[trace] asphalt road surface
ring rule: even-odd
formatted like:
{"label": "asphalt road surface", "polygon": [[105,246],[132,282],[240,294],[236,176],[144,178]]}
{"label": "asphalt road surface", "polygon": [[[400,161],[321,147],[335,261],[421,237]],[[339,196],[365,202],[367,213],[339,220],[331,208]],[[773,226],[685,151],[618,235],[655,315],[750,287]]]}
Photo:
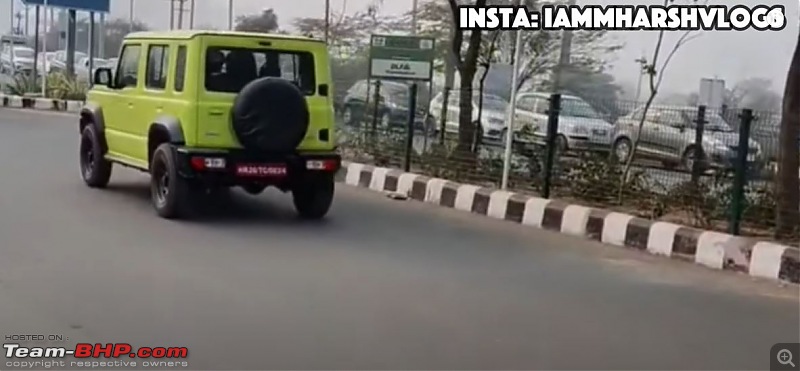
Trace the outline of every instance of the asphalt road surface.
{"label": "asphalt road surface", "polygon": [[409,201],[392,201],[382,195],[340,186],[333,211],[324,223],[296,221],[289,197],[273,192],[256,197],[238,194],[232,206],[189,223],[159,220],[149,204],[145,175],[116,166],[109,190],[92,190],[81,184],[77,164],[77,125],[73,116],[0,110],[0,335],[53,334],[69,337],[62,345],[69,347],[78,342],[123,342],[138,346],[188,346],[191,369],[768,369],[771,344],[798,340],[799,317],[798,288],[678,262]]}

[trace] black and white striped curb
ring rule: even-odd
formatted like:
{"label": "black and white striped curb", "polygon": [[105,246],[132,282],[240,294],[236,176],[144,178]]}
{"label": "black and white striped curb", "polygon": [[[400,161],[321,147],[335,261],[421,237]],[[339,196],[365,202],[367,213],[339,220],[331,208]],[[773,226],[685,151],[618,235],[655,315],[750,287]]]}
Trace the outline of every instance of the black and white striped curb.
{"label": "black and white striped curb", "polygon": [[13,108],[20,108],[46,111],[79,112],[84,103],[80,101],[65,100],[45,98],[28,97],[0,94],[0,107]]}
{"label": "black and white striped curb", "polygon": [[800,249],[772,242],[762,241],[711,231],[705,231],[675,224],[644,219],[621,213],[587,207],[500,190],[453,182],[445,179],[434,178],[387,168],[345,162],[338,176],[340,181],[352,186],[367,188],[375,191],[397,193],[415,200],[539,228],[558,231],[563,234],[587,238],[609,244],[637,249],[653,254],[689,261],[714,269],[738,271],[754,276],[800,283]]}

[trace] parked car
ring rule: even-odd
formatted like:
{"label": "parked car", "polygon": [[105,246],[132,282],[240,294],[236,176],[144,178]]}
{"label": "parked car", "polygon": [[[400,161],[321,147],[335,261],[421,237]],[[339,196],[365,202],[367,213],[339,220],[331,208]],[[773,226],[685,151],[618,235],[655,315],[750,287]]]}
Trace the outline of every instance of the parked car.
{"label": "parked car", "polygon": [[[484,140],[496,142],[504,142],[507,137],[506,131],[507,129],[508,101],[497,95],[483,94],[482,102],[479,102],[480,94],[476,93],[473,98],[472,105],[472,120],[480,122]],[[460,102],[460,98],[457,92],[449,94],[448,99],[447,113],[445,119],[445,132],[458,132],[459,122]],[[429,115],[434,123],[438,123],[443,103],[443,94],[439,92],[431,101],[429,108]],[[479,103],[482,108],[479,113]]]}
{"label": "parked car", "polygon": [[49,52],[43,53],[39,52],[37,60],[37,69],[38,73],[42,74],[46,74],[50,72],[50,68],[52,60],[55,56],[55,52]]}
{"label": "parked car", "polygon": [[[67,71],[67,52],[64,50],[56,51],[50,63],[50,72],[63,72]],[[74,59],[75,65],[79,65],[77,62],[89,56],[85,53],[76,51],[74,55]]]}
{"label": "parked car", "polygon": [[[697,107],[676,107],[654,106],[649,109],[645,118],[637,151],[637,156],[662,162],[666,167],[680,166],[687,170],[691,169],[698,154],[695,141]],[[718,113],[707,112],[704,130],[702,148],[706,156],[703,167],[730,169],[734,166],[738,151],[739,135]],[[613,153],[618,160],[626,161],[631,154],[632,144],[637,133],[644,107],[640,107],[619,120],[613,147]],[[761,147],[755,140],[750,139],[747,160],[751,165],[751,169],[760,169],[764,163]]]}
{"label": "parked car", "polygon": [[[572,151],[608,151],[611,147],[614,126],[610,123],[589,104],[579,97],[570,95],[562,95],[556,140],[557,150],[561,152]],[[550,93],[528,92],[518,95],[515,116],[515,121],[523,125],[528,125],[532,128],[536,143],[544,144],[547,133],[548,113]]]}
{"label": "parked car", "polygon": [[[378,126],[383,128],[407,126],[409,114],[408,110],[409,96],[409,85],[400,82],[380,80],[380,96],[376,109],[375,102],[376,80],[359,80],[349,88],[341,104],[342,120],[347,125],[356,125],[362,122],[371,122],[373,116],[376,111]],[[416,128],[422,127],[425,116],[425,107],[418,103],[415,116]]]}
{"label": "parked car", "polygon": [[35,50],[26,46],[16,45],[12,45],[14,46],[5,48],[2,54],[0,54],[0,68],[4,74],[29,74],[33,72]]}

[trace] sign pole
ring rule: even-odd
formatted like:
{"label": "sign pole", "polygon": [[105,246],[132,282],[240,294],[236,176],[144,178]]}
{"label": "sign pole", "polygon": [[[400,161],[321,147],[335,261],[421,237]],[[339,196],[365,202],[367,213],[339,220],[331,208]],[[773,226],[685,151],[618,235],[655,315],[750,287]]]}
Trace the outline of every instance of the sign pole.
{"label": "sign pole", "polygon": [[42,97],[45,98],[47,97],[47,79],[49,72],[47,67],[48,63],[46,56],[47,50],[47,41],[49,32],[48,13],[48,0],[44,0],[42,10],[43,8],[43,17],[44,15],[43,27],[42,50],[45,57],[43,64],[44,68],[42,82]]}
{"label": "sign pole", "polygon": [[508,186],[508,182],[514,135],[514,121],[516,110],[516,104],[518,77],[518,70],[521,47],[522,32],[518,29],[515,33],[515,39],[514,58],[512,68],[512,79],[510,99],[507,116],[507,122],[505,148],[501,186],[504,191]]}

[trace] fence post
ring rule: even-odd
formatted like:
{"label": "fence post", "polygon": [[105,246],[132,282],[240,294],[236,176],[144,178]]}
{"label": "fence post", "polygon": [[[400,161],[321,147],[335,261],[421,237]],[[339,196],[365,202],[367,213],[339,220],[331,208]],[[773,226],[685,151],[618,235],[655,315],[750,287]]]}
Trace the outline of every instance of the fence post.
{"label": "fence post", "polygon": [[552,94],[549,101],[549,107],[547,111],[548,117],[548,123],[546,137],[546,156],[544,170],[544,178],[542,194],[543,198],[550,198],[551,185],[555,153],[555,143],[557,135],[561,96],[560,94]]}
{"label": "fence post", "polygon": [[706,113],[706,105],[702,105],[698,107],[697,116],[695,121],[696,125],[695,132],[695,157],[691,171],[691,180],[693,184],[697,184],[699,181],[705,161],[705,154],[703,146],[703,138]]}
{"label": "fence post", "polygon": [[749,149],[749,137],[751,124],[754,119],[752,109],[744,109],[740,115],[739,139],[736,153],[736,157],[734,179],[731,202],[731,212],[729,229],[731,234],[736,235],[740,234],[741,221],[744,207],[744,192],[746,183],[748,167],[747,160]]}
{"label": "fence post", "polygon": [[413,140],[415,127],[417,95],[417,84],[413,83],[410,88],[409,99],[409,113],[405,149],[404,172],[410,172],[411,157],[411,153],[413,149]]}

